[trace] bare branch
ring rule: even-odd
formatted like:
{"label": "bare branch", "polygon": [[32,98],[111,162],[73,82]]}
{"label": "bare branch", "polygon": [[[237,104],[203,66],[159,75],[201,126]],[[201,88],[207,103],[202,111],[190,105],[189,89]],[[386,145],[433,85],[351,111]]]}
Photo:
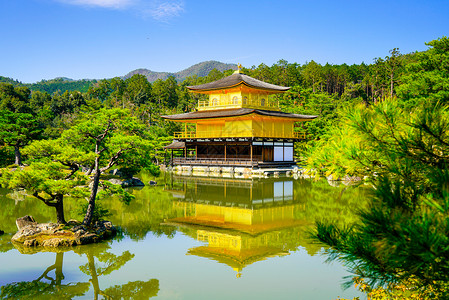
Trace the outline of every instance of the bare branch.
{"label": "bare branch", "polygon": [[96,137],[97,141],[102,142],[109,132],[109,131],[111,128],[112,121],[110,120],[108,120],[108,124],[107,127],[103,133],[103,134],[100,135]]}
{"label": "bare branch", "polygon": [[72,170],[70,174],[69,174],[63,179],[67,180],[73,176],[75,172],[77,172],[79,169],[79,165],[74,163],[72,164],[69,165],[69,166]]}
{"label": "bare branch", "polygon": [[55,207],[56,205],[57,204],[50,201],[55,199],[55,196],[51,195],[52,199],[50,200],[51,199],[46,199],[38,194],[38,192],[37,191],[33,193],[33,196],[42,201],[48,206]]}
{"label": "bare branch", "polygon": [[103,168],[100,169],[100,172],[103,172],[107,170],[112,167],[116,163],[118,159],[123,153],[124,152],[128,150],[132,149],[132,147],[127,147],[129,148],[124,148],[117,151],[117,153],[110,158],[108,165]]}

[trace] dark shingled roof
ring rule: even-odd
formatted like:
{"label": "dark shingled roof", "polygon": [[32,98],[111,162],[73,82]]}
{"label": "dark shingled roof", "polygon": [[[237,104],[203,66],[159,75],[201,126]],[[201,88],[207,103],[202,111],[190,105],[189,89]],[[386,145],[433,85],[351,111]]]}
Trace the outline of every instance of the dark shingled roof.
{"label": "dark shingled roof", "polygon": [[280,92],[286,91],[290,89],[290,87],[285,87],[267,83],[253,78],[244,74],[240,73],[234,73],[234,74],[216,81],[200,85],[192,86],[187,86],[188,89],[192,91],[207,91],[220,89],[233,87],[242,84],[246,85],[250,87],[268,90]]}
{"label": "dark shingled roof", "polygon": [[181,142],[177,141],[178,142],[173,142],[170,144],[164,147],[164,149],[181,149],[185,148],[185,142]]}
{"label": "dark shingled roof", "polygon": [[253,113],[260,115],[287,118],[307,120],[314,119],[318,116],[310,115],[306,115],[294,114],[277,111],[272,111],[256,109],[246,108],[240,108],[238,109],[226,109],[220,110],[202,111],[198,111],[180,114],[163,116],[161,117],[170,120],[178,120],[201,119],[216,118],[227,117],[231,117],[247,115]]}

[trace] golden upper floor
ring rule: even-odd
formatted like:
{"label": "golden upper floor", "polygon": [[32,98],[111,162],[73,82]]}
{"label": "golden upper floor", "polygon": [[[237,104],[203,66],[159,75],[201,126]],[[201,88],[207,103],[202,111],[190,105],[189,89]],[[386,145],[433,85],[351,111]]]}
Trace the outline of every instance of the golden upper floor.
{"label": "golden upper floor", "polygon": [[185,123],[185,127],[183,132],[175,132],[174,137],[178,139],[205,138],[233,138],[243,137],[290,138],[301,139],[305,138],[304,132],[295,127],[301,122],[314,119],[316,116],[303,115],[286,113],[278,111],[272,111],[244,108],[235,109],[208,111],[199,111],[175,115],[163,116],[163,118],[179,122]]}
{"label": "golden upper floor", "polygon": [[270,110],[275,111],[279,111],[279,102],[270,95],[266,93],[245,92],[239,89],[235,89],[225,93],[211,93],[208,100],[198,100],[198,111],[212,110],[221,109],[244,108],[252,108]]}
{"label": "golden upper floor", "polygon": [[258,80],[236,71],[234,74],[216,81],[200,85],[187,87],[191,92],[205,94],[209,95],[209,99],[199,101],[198,106],[198,111],[237,108],[253,108],[277,111],[279,110],[278,100],[273,99],[273,94],[281,93],[287,91],[290,87],[284,87],[271,84]]}

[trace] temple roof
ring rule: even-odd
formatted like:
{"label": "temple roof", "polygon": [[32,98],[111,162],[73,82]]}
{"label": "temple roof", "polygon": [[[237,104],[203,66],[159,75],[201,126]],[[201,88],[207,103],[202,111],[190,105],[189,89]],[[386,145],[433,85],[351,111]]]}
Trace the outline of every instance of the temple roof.
{"label": "temple roof", "polygon": [[226,109],[220,110],[202,111],[198,111],[180,114],[162,116],[162,118],[173,120],[183,120],[204,119],[215,118],[230,117],[234,117],[239,116],[248,115],[253,113],[258,115],[267,116],[296,119],[307,120],[318,118],[313,115],[308,115],[294,114],[278,111],[272,111],[256,109],[248,108],[239,108],[237,109]]}
{"label": "temple roof", "polygon": [[187,86],[188,89],[194,92],[200,92],[216,90],[234,87],[243,84],[252,88],[261,89],[279,92],[287,91],[291,87],[285,87],[267,83],[253,78],[244,74],[240,73],[234,73],[234,74],[216,81],[200,85],[192,86]]}
{"label": "temple roof", "polygon": [[183,142],[176,141],[164,147],[164,149],[181,149],[185,148],[185,143]]}

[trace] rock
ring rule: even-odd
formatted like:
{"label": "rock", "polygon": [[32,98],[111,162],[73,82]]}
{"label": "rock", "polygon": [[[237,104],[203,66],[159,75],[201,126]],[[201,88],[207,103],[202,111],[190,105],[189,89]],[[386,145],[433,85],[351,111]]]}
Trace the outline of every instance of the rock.
{"label": "rock", "polygon": [[0,230],[0,235],[3,235],[4,233],[4,231],[2,230]]}
{"label": "rock", "polygon": [[121,187],[131,187],[132,185],[132,180],[127,180],[123,181],[121,185],[123,186]]}
{"label": "rock", "polygon": [[66,223],[66,225],[71,226],[81,225],[81,222],[77,220],[72,219],[70,220]]}
{"label": "rock", "polygon": [[36,239],[28,239],[30,240],[25,240],[23,245],[27,247],[33,247],[38,245],[38,243]]}
{"label": "rock", "polygon": [[113,175],[120,176],[120,177],[124,174],[118,169],[114,169],[109,172],[109,173]]}
{"label": "rock", "polygon": [[363,179],[357,176],[353,176],[345,175],[345,177],[343,179],[343,184],[348,185],[352,185],[362,180]]}
{"label": "rock", "polygon": [[109,179],[108,181],[113,184],[118,185],[122,185],[123,181],[119,179],[116,179],[112,178],[114,179]]}
{"label": "rock", "polygon": [[145,186],[145,184],[138,178],[134,177],[133,176],[132,181],[133,186]]}
{"label": "rock", "polygon": [[133,178],[126,180],[122,182],[122,187],[132,187],[145,186],[145,185],[139,178],[133,177]]}
{"label": "rock", "polygon": [[347,181],[359,181],[363,180],[361,178],[357,176],[353,176],[345,175],[344,179],[342,180]]}
{"label": "rock", "polygon": [[32,216],[26,215],[26,216],[16,219],[16,225],[18,229],[19,230],[20,230],[24,227],[25,227],[29,225],[36,224],[36,222]]}
{"label": "rock", "polygon": [[325,178],[329,181],[340,181],[341,179],[335,175],[333,174],[331,174]]}
{"label": "rock", "polygon": [[157,185],[157,182],[152,180],[150,180],[149,183],[149,185],[153,186]]}
{"label": "rock", "polygon": [[83,245],[93,243],[98,241],[99,240],[97,235],[93,233],[89,233],[89,234],[84,235],[80,237],[76,240],[76,243],[79,245]]}
{"label": "rock", "polygon": [[328,180],[328,184],[333,187],[339,187],[341,185],[341,181],[333,180]]}
{"label": "rock", "polygon": [[13,236],[11,240],[14,242],[19,242],[23,243],[26,240],[31,238],[38,234],[54,234],[56,229],[60,226],[59,225],[54,223],[33,223],[31,224],[27,224],[29,225],[23,227]]}
{"label": "rock", "polygon": [[97,221],[93,226],[88,228],[77,221],[71,219],[70,223],[75,226],[68,228],[70,224],[61,225],[53,223],[36,223],[25,226],[16,233],[11,240],[15,243],[23,244],[24,247],[33,247],[40,246],[49,248],[64,247],[87,244],[97,242],[110,237],[116,234],[116,228],[108,221]]}
{"label": "rock", "polygon": [[84,230],[80,229],[81,230],[76,231],[74,235],[74,236],[78,238],[82,236],[82,235],[86,233]]}

